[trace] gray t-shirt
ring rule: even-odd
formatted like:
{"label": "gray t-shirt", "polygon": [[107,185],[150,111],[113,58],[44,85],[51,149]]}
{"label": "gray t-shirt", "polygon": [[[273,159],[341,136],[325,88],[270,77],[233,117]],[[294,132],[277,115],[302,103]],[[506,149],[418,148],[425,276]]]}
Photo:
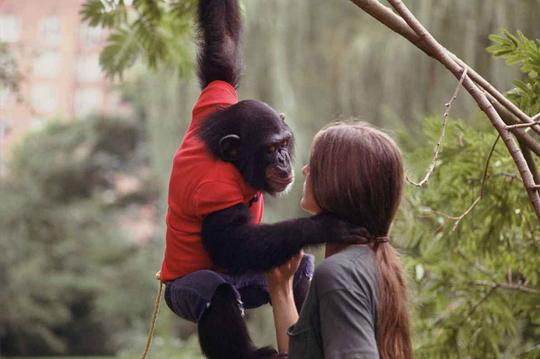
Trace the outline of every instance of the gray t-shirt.
{"label": "gray t-shirt", "polygon": [[366,359],[379,358],[376,341],[377,309],[377,282],[378,272],[374,260],[373,251],[367,246],[353,245],[325,259],[316,269],[308,294],[300,314],[298,322],[289,329],[289,359]]}

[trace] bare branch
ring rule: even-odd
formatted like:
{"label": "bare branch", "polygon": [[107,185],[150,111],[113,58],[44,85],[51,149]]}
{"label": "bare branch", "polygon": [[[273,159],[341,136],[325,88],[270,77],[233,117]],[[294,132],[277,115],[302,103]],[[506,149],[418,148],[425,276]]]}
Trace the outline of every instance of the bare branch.
{"label": "bare branch", "polygon": [[499,287],[496,283],[495,285],[491,286],[491,288],[478,302],[473,305],[464,317],[462,323],[467,321],[480,305],[488,299]]}
{"label": "bare branch", "polygon": [[468,215],[484,196],[484,191],[488,170],[490,161],[495,148],[500,136],[497,136],[488,154],[485,164],[483,173],[478,197],[474,200],[472,204],[467,208],[463,214],[457,217],[456,221],[453,226],[451,232],[456,231],[457,227],[463,218]]}
{"label": "bare branch", "polygon": [[[535,121],[531,117],[526,114],[507,98],[485,79],[472,69],[470,69],[469,74],[472,79],[483,89],[495,98],[497,102],[498,102],[508,110],[521,121],[524,123],[529,123]],[[462,66],[467,66],[465,62],[449,51],[448,51],[453,59],[457,62]],[[530,128],[532,128],[536,133],[540,134],[540,126],[534,126]]]}
{"label": "bare branch", "polygon": [[500,136],[497,136],[496,140],[494,141],[489,152],[486,160],[479,190],[479,194],[471,204],[461,215],[457,216],[450,215],[441,211],[433,210],[428,211],[435,214],[441,215],[450,220],[456,221],[455,222],[451,230],[451,232],[455,231],[461,220],[469,214],[484,196],[484,189],[487,177],[488,170],[490,161],[495,148]]}
{"label": "bare branch", "polygon": [[497,281],[495,274],[491,273],[486,269],[476,262],[471,259],[465,255],[461,249],[458,249],[454,251],[461,257],[470,265],[481,273],[485,275],[491,279],[492,281],[478,280],[471,282],[472,284],[492,287],[497,286],[506,289],[516,290],[523,291],[529,293],[536,293],[540,292],[539,290],[521,285],[523,284],[512,283],[511,269],[509,267],[508,271],[507,282],[503,283]]}
{"label": "bare branch", "polygon": [[451,230],[451,232],[454,232],[457,228],[460,223],[464,217],[466,217],[476,206],[480,201],[482,198],[483,197],[479,195],[479,196],[475,198],[475,199],[467,209],[459,216],[455,218],[455,222]]}
{"label": "bare branch", "polygon": [[[540,195],[534,187],[535,185],[531,172],[523,155],[510,133],[505,127],[506,125],[485,95],[467,75],[464,80],[464,86],[477,103],[478,105],[487,116],[502,138],[519,171],[525,186],[528,195],[537,216],[540,220]],[[392,6],[418,35],[432,51],[430,51],[439,62],[440,62],[457,77],[461,76],[463,70],[462,66],[451,57],[446,49],[436,41],[433,37],[414,16],[401,0],[388,0]]]}
{"label": "bare branch", "polygon": [[491,282],[485,281],[474,281],[470,283],[478,286],[483,286],[492,287],[490,288],[498,287],[504,289],[515,290],[533,294],[540,293],[540,291],[536,289],[525,286],[520,284],[510,283]]}
{"label": "bare branch", "polygon": [[[517,128],[519,129],[513,129],[512,132],[516,137],[520,142],[520,140],[532,151],[537,155],[540,156],[540,143],[533,138],[525,130]],[[505,108],[491,96],[492,95],[487,94],[489,100],[493,105],[501,117],[505,124],[510,125],[519,123],[512,113]]]}
{"label": "bare branch", "polygon": [[506,129],[510,129],[521,128],[531,127],[535,125],[540,124],[540,120],[534,120],[533,122],[529,123],[521,123],[512,125],[508,125],[507,124]]}
{"label": "bare branch", "polygon": [[536,164],[533,157],[532,156],[531,151],[524,142],[523,140],[518,137],[517,140],[525,159],[532,174],[534,181],[536,185],[540,184],[540,179],[536,166]]}
{"label": "bare branch", "polygon": [[[397,15],[388,7],[383,5],[377,0],[350,0],[356,5],[370,15],[395,32],[403,36],[421,50],[431,57],[435,57],[433,50],[427,44],[426,39],[416,33],[407,23],[404,19]],[[532,122],[532,119],[522,111],[473,69],[467,66],[465,62],[449,51],[445,48],[445,52],[456,62],[462,67],[469,68],[469,77],[491,95],[503,106],[509,110],[513,114],[521,121],[525,123]],[[540,134],[540,126],[534,126],[533,129]]]}
{"label": "bare branch", "polygon": [[415,182],[409,179],[408,176],[406,178],[408,182],[418,187],[422,187],[423,185],[427,183],[435,168],[438,157],[445,134],[446,130],[447,120],[453,103],[456,99],[460,89],[467,74],[467,68],[465,68],[457,86],[450,100],[445,105],[446,109],[443,115],[441,133],[433,153],[433,157],[430,165],[423,179],[418,183]]}

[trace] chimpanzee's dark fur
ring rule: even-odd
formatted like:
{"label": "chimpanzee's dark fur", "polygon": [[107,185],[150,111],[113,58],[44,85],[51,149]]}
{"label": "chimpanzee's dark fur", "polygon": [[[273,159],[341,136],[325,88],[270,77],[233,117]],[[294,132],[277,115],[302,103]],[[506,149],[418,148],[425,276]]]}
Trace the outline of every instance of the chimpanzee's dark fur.
{"label": "chimpanzee's dark fur", "polygon": [[[215,156],[224,160],[220,140],[225,136],[233,134],[238,136],[240,140],[236,146],[237,156],[234,160],[230,160],[238,169],[247,183],[252,187],[269,193],[273,193],[266,180],[265,172],[266,166],[273,163],[277,165],[287,174],[291,174],[291,159],[294,149],[293,137],[292,132],[289,128],[274,110],[266,104],[255,100],[244,100],[223,110],[213,113],[201,126],[199,134],[209,149]],[[270,154],[266,150],[269,145],[280,140],[287,140],[288,144],[285,148],[281,148],[275,152]]]}
{"label": "chimpanzee's dark fur", "polygon": [[198,14],[200,45],[200,50],[198,56],[198,75],[201,87],[204,88],[211,82],[215,80],[221,80],[230,83],[236,88],[238,85],[241,68],[241,58],[239,53],[240,49],[238,45],[240,40],[241,26],[241,18],[238,1],[236,0],[223,0],[219,1],[199,0]]}
{"label": "chimpanzee's dark fur", "polygon": [[273,358],[277,351],[267,347],[256,350],[250,338],[244,321],[234,295],[232,288],[227,285],[222,285],[217,290],[212,300],[211,304],[202,317],[198,324],[199,339],[203,353],[209,358],[215,359],[250,358]]}
{"label": "chimpanzee's dark fur", "polygon": [[[263,272],[285,262],[305,246],[333,241],[343,242],[354,231],[350,225],[329,214],[322,214],[307,218],[290,220],[274,224],[251,225],[249,209],[242,203],[226,209],[212,213],[203,220],[201,236],[205,248],[216,265],[232,273]],[[245,100],[210,115],[201,126],[199,134],[213,155],[236,166],[245,181],[255,189],[272,194],[276,192],[268,181],[267,169],[273,167],[281,177],[288,178],[292,175],[291,161],[294,146],[292,132],[276,111],[269,106],[257,100]],[[201,37],[198,60],[198,74],[202,89],[215,80],[226,81],[236,88],[239,82],[241,67],[239,44],[241,28],[241,19],[238,0],[200,0],[198,12],[199,29]],[[246,359],[251,358],[272,358],[275,351],[264,348],[257,351],[253,347],[236,302],[229,288],[219,288],[199,324],[199,334],[202,351],[210,358]],[[276,151],[268,151],[269,146],[278,143]],[[297,298],[297,302],[301,303],[303,298]],[[299,291],[305,294],[306,288]]]}
{"label": "chimpanzee's dark fur", "polygon": [[247,207],[241,203],[227,209],[210,214],[203,220],[202,233],[203,244],[210,255],[213,262],[220,267],[225,268],[232,273],[263,272],[285,262],[307,245],[336,241],[343,242],[345,234],[349,233],[349,226],[332,215],[324,213],[307,218],[289,220],[273,224],[250,224],[249,219],[250,214]]}

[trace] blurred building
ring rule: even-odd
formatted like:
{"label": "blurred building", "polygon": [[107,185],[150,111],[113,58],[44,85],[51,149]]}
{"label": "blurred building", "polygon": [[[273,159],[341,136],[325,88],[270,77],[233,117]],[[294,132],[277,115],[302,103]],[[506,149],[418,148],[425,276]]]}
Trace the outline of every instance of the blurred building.
{"label": "blurred building", "polygon": [[8,43],[10,48],[16,59],[22,78],[20,85],[20,99],[5,89],[0,89],[0,169],[11,146],[30,130],[41,127],[50,119],[69,120],[83,117],[91,113],[113,113],[123,110],[118,94],[113,91],[111,83],[106,80],[99,67],[99,54],[105,43],[106,34],[103,29],[91,27],[81,22],[79,11],[84,0],[2,0],[0,4],[0,41]]}

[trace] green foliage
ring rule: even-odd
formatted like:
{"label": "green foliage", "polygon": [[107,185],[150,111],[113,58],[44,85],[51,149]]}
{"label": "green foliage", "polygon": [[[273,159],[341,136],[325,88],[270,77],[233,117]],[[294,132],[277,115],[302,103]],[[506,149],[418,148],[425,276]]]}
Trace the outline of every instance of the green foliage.
{"label": "green foliage", "polygon": [[[416,349],[418,358],[535,358],[539,356],[540,330],[540,271],[540,227],[516,167],[501,140],[497,142],[487,168],[487,174],[482,198],[461,220],[453,230],[457,218],[464,213],[479,196],[481,184],[489,153],[497,138],[494,130],[466,125],[464,121],[450,120],[438,165],[427,187],[419,189],[409,185],[396,232],[402,234],[408,267],[414,278],[412,282]],[[538,89],[540,85],[538,75],[538,47],[521,34],[518,39],[505,32],[505,37],[491,36],[499,45],[498,50],[490,49],[494,54],[522,64],[522,69],[527,75],[527,89],[518,88],[511,92],[524,111],[531,113],[537,110],[538,102],[530,102],[535,95],[530,89]],[[430,142],[430,146],[418,149],[409,155],[409,171],[422,172],[440,133],[440,119],[430,118],[424,122],[424,131]]]}
{"label": "green foliage", "polygon": [[[161,254],[148,247],[141,247],[127,241],[118,226],[118,215],[139,202],[147,203],[155,199],[154,184],[141,174],[147,160],[136,151],[141,141],[139,125],[135,122],[111,118],[96,118],[91,120],[65,124],[55,123],[31,135],[16,149],[8,171],[9,175],[0,181],[0,248],[3,254],[0,258],[0,276],[2,287],[0,294],[0,338],[2,345],[2,354],[48,354],[75,353],[96,354],[111,353],[118,349],[124,334],[146,322],[152,299],[150,295],[133,302],[132,298],[142,292],[151,293],[155,285],[151,275],[149,256]],[[137,194],[118,192],[114,178],[119,175],[128,176],[136,173],[142,183]]]}
{"label": "green foliage", "polygon": [[508,93],[512,99],[519,107],[527,110],[530,115],[534,115],[540,112],[540,40],[530,40],[519,30],[516,36],[504,29],[501,35],[492,34],[489,38],[494,44],[487,49],[493,56],[505,59],[507,64],[512,65],[517,64],[524,75],[524,79],[512,82],[517,87]]}
{"label": "green foliage", "polygon": [[[516,355],[540,339],[534,331],[540,329],[539,323],[540,317],[536,307],[540,297],[540,277],[537,269],[540,264],[540,229],[514,164],[501,141],[497,144],[490,162],[483,198],[459,224],[456,230],[452,231],[454,223],[447,215],[461,215],[478,196],[486,158],[497,135],[472,128],[459,121],[453,120],[448,124],[446,140],[439,164],[426,189],[409,188],[397,232],[403,233],[404,245],[408,254],[408,264],[415,275],[413,303],[415,311],[417,353],[419,358],[496,358],[509,354]],[[437,141],[440,129],[439,119],[427,119],[425,133],[433,142]],[[418,150],[409,158],[430,158],[431,147]],[[506,284],[520,284],[538,292],[531,293],[517,289],[504,288]]]}
{"label": "green foliage", "polygon": [[98,26],[111,30],[106,45],[100,56],[100,64],[109,77],[120,76],[138,60],[142,59],[150,68],[155,69],[161,64],[182,74],[190,68],[192,56],[187,45],[192,37],[192,15],[196,4],[195,0],[158,1],[150,0],[133,0],[132,3],[124,0],[87,0],[83,5],[81,11],[82,18],[92,26]]}

